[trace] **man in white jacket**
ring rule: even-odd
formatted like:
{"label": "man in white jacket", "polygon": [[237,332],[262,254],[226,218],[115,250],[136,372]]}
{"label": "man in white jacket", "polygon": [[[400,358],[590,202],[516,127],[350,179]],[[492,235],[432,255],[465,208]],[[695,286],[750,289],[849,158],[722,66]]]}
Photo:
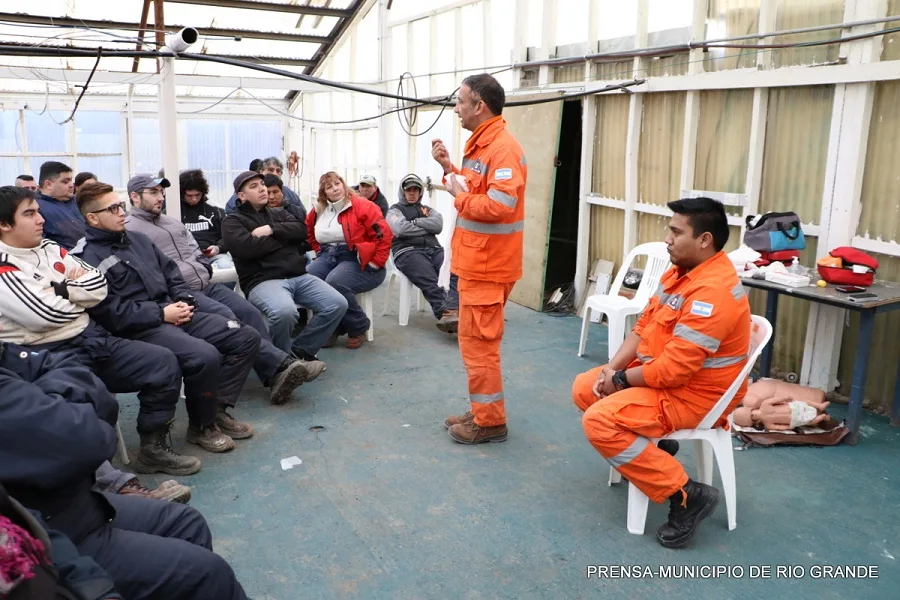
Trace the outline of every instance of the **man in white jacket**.
{"label": "man in white jacket", "polygon": [[135,470],[142,473],[163,472],[174,475],[188,475],[200,471],[199,459],[175,453],[167,438],[175,412],[181,385],[181,372],[174,354],[167,349],[147,343],[114,337],[90,319],[85,310],[107,298],[107,284],[103,274],[50,240],[42,239],[44,221],[31,191],[13,186],[0,187],[0,341],[26,346],[38,350],[73,354],[97,375],[112,393],[138,393],[140,404],[137,425],[141,440],[140,450],[134,463]]}

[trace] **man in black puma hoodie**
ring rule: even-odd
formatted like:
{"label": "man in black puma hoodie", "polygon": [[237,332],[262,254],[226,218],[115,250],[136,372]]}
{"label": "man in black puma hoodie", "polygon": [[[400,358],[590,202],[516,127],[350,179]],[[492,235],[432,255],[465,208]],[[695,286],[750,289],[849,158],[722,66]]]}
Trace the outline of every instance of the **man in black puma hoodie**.
{"label": "man in black puma hoodie", "polygon": [[181,220],[187,230],[191,232],[201,251],[217,269],[233,267],[233,262],[222,238],[221,223],[225,216],[224,209],[208,204],[209,185],[201,169],[193,169],[180,172],[179,178],[181,198]]}

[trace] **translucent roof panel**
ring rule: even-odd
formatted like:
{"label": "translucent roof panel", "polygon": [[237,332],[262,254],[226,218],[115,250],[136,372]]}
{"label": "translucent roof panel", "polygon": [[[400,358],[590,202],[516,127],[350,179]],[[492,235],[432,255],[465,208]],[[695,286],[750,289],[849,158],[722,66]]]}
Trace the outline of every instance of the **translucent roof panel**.
{"label": "translucent roof panel", "polygon": [[[223,0],[224,7],[214,0],[170,0],[164,3],[164,21],[167,27],[190,26],[200,29],[199,39],[188,52],[228,57],[235,60],[256,63],[298,74],[309,72],[323,59],[319,52],[330,43],[332,34],[365,3],[361,0],[259,0],[264,9],[250,8],[253,1]],[[0,43],[22,44],[24,53],[28,46],[135,50],[143,0],[28,0],[28,14],[10,12],[8,7],[0,5]],[[6,54],[0,62],[0,68],[11,67],[18,69],[11,77],[8,71],[0,76],[6,78],[0,85],[2,89],[44,89],[46,79],[64,89],[68,86],[61,72],[41,72],[48,69],[90,71],[96,62],[94,57],[35,57]],[[228,76],[258,79],[281,78],[277,75],[215,62],[180,60],[176,62],[176,72],[181,75]],[[131,58],[103,57],[99,63],[98,72],[131,74],[133,62]],[[140,47],[147,51],[158,49],[153,9],[148,14],[147,30]],[[157,72],[155,59],[141,58],[135,78],[136,83]],[[325,8],[326,14],[302,14],[297,10],[305,6]],[[18,79],[31,82],[26,86],[17,88],[9,82]],[[103,82],[91,82],[91,88],[101,92]],[[107,87],[122,85],[107,78]],[[20,69],[30,69],[24,77]],[[188,86],[185,90],[197,90],[196,86]],[[284,11],[272,6],[283,5]]]}

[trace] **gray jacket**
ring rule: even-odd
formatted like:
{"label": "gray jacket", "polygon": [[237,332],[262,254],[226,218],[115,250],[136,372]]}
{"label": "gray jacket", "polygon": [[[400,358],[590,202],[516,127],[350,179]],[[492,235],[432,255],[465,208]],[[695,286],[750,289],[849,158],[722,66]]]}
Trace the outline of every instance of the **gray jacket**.
{"label": "gray jacket", "polygon": [[394,235],[392,242],[392,249],[394,256],[412,248],[433,247],[441,247],[436,235],[441,233],[443,226],[443,217],[436,209],[423,205],[420,201],[414,204],[407,203],[402,188],[399,192],[399,201],[388,210],[386,219]]}
{"label": "gray jacket", "polygon": [[200,252],[199,247],[193,236],[179,220],[165,214],[155,215],[133,206],[130,213],[126,218],[125,226],[127,231],[134,231],[147,235],[159,249],[176,263],[188,286],[193,290],[201,291],[208,286],[212,270],[209,260]]}

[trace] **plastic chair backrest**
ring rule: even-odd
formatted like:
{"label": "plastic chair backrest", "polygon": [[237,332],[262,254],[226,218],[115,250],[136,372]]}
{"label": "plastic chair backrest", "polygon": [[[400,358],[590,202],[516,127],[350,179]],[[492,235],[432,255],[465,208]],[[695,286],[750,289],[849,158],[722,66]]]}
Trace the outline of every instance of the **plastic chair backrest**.
{"label": "plastic chair backrest", "polygon": [[648,260],[638,289],[635,295],[635,301],[648,301],[650,296],[656,289],[663,274],[668,267],[669,261],[666,243],[660,242],[652,242],[639,245],[632,249],[623,262],[608,292],[608,296],[618,296],[627,271],[639,256],[648,256]]}
{"label": "plastic chair backrest", "polygon": [[772,336],[772,326],[765,318],[757,315],[751,315],[751,336],[747,363],[725,393],[695,429],[711,429],[731,402],[742,384],[748,377],[751,370],[757,359]]}

